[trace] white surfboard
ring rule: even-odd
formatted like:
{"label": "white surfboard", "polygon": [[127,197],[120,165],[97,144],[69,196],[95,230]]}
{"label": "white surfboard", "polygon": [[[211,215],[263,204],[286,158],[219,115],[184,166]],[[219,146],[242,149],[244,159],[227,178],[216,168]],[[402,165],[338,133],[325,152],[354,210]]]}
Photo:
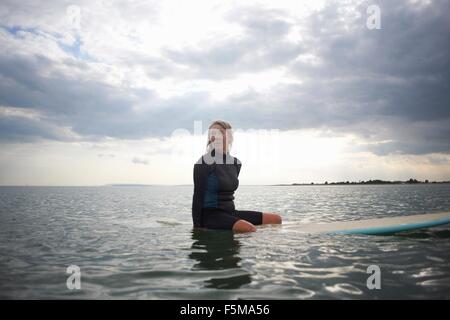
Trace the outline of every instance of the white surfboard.
{"label": "white surfboard", "polygon": [[339,234],[365,234],[369,235],[388,234],[443,225],[450,223],[450,212],[440,212],[442,213],[414,215],[364,220],[360,220],[341,222],[319,223],[307,223],[289,224],[282,226],[285,228],[292,229],[304,233],[316,233]]}

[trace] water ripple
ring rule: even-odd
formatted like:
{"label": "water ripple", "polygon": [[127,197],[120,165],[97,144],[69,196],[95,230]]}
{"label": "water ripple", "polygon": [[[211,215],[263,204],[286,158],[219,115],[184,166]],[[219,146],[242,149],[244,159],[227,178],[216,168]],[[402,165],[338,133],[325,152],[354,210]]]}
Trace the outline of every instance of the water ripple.
{"label": "water ripple", "polygon": [[[165,187],[0,187],[0,298],[35,299],[243,299],[368,299],[375,298],[448,299],[450,290],[450,228],[446,226],[389,236],[306,235],[281,226],[261,226],[256,233],[234,235],[230,232],[192,231],[190,209],[192,194],[192,186]],[[450,185],[414,186],[319,186],[295,187],[241,186],[236,196],[237,208],[280,212],[286,224],[352,220],[442,211],[450,208]],[[81,268],[81,291],[68,290],[66,268],[73,263]],[[378,265],[381,271],[381,290],[369,290],[366,286],[369,265]]]}

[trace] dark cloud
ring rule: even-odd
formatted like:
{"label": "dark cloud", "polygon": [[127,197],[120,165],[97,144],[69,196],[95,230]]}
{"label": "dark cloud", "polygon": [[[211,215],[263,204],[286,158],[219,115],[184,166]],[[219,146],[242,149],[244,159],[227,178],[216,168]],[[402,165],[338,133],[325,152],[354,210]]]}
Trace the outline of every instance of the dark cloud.
{"label": "dark cloud", "polygon": [[340,28],[341,24],[340,17],[335,6],[327,7],[321,15],[313,15],[310,20],[310,28],[308,33],[316,54],[324,64],[317,66],[306,65],[298,62],[293,68],[298,76],[307,76],[313,82],[328,80],[329,84],[335,87],[329,98],[344,99],[351,103],[356,103],[370,113],[369,107],[375,107],[378,115],[398,116],[413,120],[430,120],[450,117],[450,110],[448,106],[450,99],[450,43],[448,35],[450,31],[450,24],[444,12],[449,5],[448,1],[435,1],[432,5],[420,8],[416,5],[408,4],[402,1],[378,1],[381,8],[382,30],[368,30],[365,25],[367,3],[362,4],[359,9],[361,16],[353,22],[352,32],[346,32]]}
{"label": "dark cloud", "polygon": [[41,120],[14,116],[4,116],[0,115],[0,142],[35,142],[45,140],[55,140],[68,141],[73,140],[56,125]]}
{"label": "dark cloud", "polygon": [[[325,119],[334,114],[324,111],[325,122],[332,125],[336,119],[342,120],[345,129],[350,131],[356,123],[370,123],[371,118],[377,120],[378,128],[360,128],[356,133],[368,134],[376,138],[394,140],[376,147],[373,151],[380,154],[394,152],[420,154],[434,152],[450,152],[450,133],[448,129],[450,122],[450,43],[448,35],[450,31],[450,23],[444,12],[449,8],[449,1],[437,1],[428,6],[415,5],[402,1],[377,1],[381,9],[382,30],[368,30],[365,26],[365,11],[369,3],[364,3],[357,9],[361,14],[352,24],[351,33],[341,29],[340,15],[336,6],[330,6],[324,9],[321,15],[313,15],[310,20],[309,38],[313,45],[315,54],[323,63],[314,66],[299,62],[292,67],[296,75],[307,77],[312,86],[316,86],[321,95],[322,106],[335,104],[334,115],[329,121]],[[404,136],[405,130],[410,135]]]}

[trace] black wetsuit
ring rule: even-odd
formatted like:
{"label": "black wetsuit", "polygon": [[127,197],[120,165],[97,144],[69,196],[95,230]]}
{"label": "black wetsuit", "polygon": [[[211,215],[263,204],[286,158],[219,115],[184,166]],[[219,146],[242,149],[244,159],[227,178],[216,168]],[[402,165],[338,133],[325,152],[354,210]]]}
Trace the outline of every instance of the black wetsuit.
{"label": "black wetsuit", "polygon": [[235,222],[241,219],[248,221],[255,225],[262,224],[262,212],[256,211],[248,211],[236,210],[234,204],[234,191],[238,188],[239,182],[238,177],[242,163],[236,158],[227,153],[226,155],[218,152],[216,158],[214,149],[202,156],[194,166],[194,190],[192,208],[193,227],[213,229],[226,229],[231,230]]}

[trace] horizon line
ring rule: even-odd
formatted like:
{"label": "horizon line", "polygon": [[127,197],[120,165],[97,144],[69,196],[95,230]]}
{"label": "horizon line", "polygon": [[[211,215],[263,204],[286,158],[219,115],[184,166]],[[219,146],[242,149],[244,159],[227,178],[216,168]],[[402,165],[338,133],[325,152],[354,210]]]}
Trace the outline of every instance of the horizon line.
{"label": "horizon line", "polygon": [[[411,180],[383,180],[376,179],[372,180],[349,181],[317,182],[312,182],[306,183],[300,182],[286,183],[264,184],[240,184],[240,186],[300,186],[323,185],[359,185],[382,184],[435,184],[450,183],[450,180],[434,180],[426,182],[427,180],[422,181],[413,179],[416,181],[414,182],[408,182]],[[0,187],[116,187],[125,186],[130,187],[163,186],[161,187],[168,186],[166,187],[175,186],[193,186],[193,183],[185,184],[147,184],[125,183],[114,183],[110,184],[86,185],[35,185],[31,184],[5,185],[0,185]],[[373,183],[368,183],[370,181]]]}

